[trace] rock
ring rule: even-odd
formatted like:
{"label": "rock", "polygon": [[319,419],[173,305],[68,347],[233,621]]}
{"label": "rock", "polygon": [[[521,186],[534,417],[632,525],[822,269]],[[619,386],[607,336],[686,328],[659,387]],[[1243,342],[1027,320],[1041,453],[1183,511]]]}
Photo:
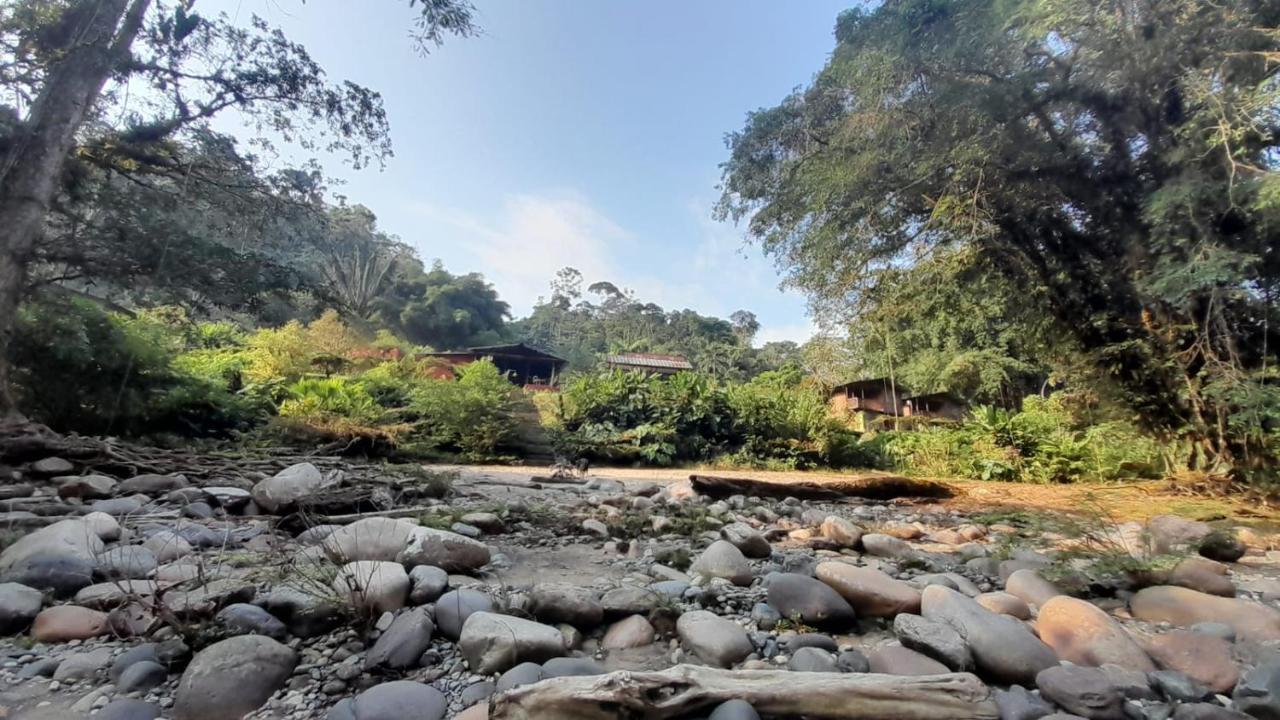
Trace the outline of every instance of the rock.
{"label": "rock", "polygon": [[801,633],[793,634],[787,633],[778,636],[777,642],[781,651],[787,653],[793,653],[804,647],[815,647],[835,653],[838,649],[836,641],[829,635],[818,633]]}
{"label": "rock", "polygon": [[601,647],[606,650],[634,648],[649,645],[654,641],[656,633],[651,623],[644,617],[640,615],[633,615],[611,625],[606,632],[601,641]]}
{"label": "rock", "polygon": [[394,561],[405,549],[418,526],[407,520],[375,517],[361,519],[335,530],[319,543],[326,554],[333,561],[341,563],[357,561]]}
{"label": "rock", "polygon": [[184,475],[176,474],[167,475],[153,474],[141,474],[120,482],[117,487],[117,492],[122,495],[135,494],[141,494],[151,496],[157,496],[175,490],[186,488],[190,485]]}
{"label": "rock", "polygon": [[837,629],[846,628],[856,620],[855,612],[846,600],[830,586],[814,578],[794,573],[772,573],[766,579],[768,590],[768,604],[776,609],[782,617],[790,619],[798,618],[806,624]]}
{"label": "rock", "polygon": [[1280,613],[1270,607],[1247,600],[1214,596],[1179,587],[1169,586],[1158,586],[1140,590],[1130,601],[1131,612],[1135,618],[1150,622],[1164,622],[1184,627],[1203,622],[1221,622],[1232,626],[1240,638],[1258,641],[1280,640]]}
{"label": "rock", "polygon": [[1009,615],[1021,620],[1027,620],[1031,618],[1031,610],[1025,601],[1018,597],[1005,592],[989,592],[980,594],[974,598],[978,604],[995,613]]}
{"label": "rock", "polygon": [[202,618],[211,616],[221,608],[236,602],[252,602],[256,593],[256,585],[246,580],[227,578],[217,578],[196,586],[169,590],[162,595],[162,602],[167,611],[181,618]]}
{"label": "rock", "polygon": [[191,544],[184,538],[171,531],[164,530],[152,534],[143,542],[142,547],[152,552],[157,562],[161,564],[170,562],[190,555],[194,551]]}
{"label": "rock", "polygon": [[1072,713],[1095,720],[1124,720],[1124,697],[1118,689],[1110,683],[1106,674],[1095,668],[1072,666],[1059,666],[1046,669],[1036,675],[1036,685],[1043,696]]}
{"label": "rock", "polygon": [[1167,584],[1192,589],[1204,593],[1226,597],[1235,597],[1236,589],[1228,575],[1227,565],[1201,557],[1187,557],[1179,562],[1168,575]]}
{"label": "rock", "polygon": [[461,712],[454,716],[453,720],[487,720],[490,716],[490,703],[486,701],[467,708]]}
{"label": "rock", "polygon": [[1153,671],[1155,667],[1148,656],[1119,623],[1091,603],[1064,595],[1049,599],[1040,610],[1037,626],[1041,640],[1052,648],[1060,658],[1082,666],[1098,666],[1109,663],[1144,672]]}
{"label": "rock", "polygon": [[581,526],[584,531],[591,535],[601,538],[608,538],[610,534],[609,527],[599,520],[592,518],[583,521]]}
{"label": "rock", "polygon": [[343,608],[315,594],[280,585],[254,602],[283,621],[291,634],[300,638],[311,638],[328,632],[344,621]]}
{"label": "rock", "polygon": [[87,500],[101,499],[111,497],[117,485],[116,479],[101,475],[87,475],[83,476],[66,476],[54,478],[54,482],[58,484],[57,493],[60,498],[77,498]]}
{"label": "rock", "polygon": [[233,634],[259,634],[278,640],[284,640],[287,635],[287,628],[283,622],[265,610],[257,606],[245,603],[234,603],[225,607],[217,613],[216,619],[219,624]]}
{"label": "rock", "polygon": [[117,691],[125,693],[137,692],[150,690],[166,682],[168,678],[168,669],[157,662],[144,660],[130,665],[120,676],[117,682]]}
{"label": "rock", "polygon": [[267,637],[259,635],[244,635],[223,640],[205,648],[195,656],[182,675],[174,695],[172,720],[239,720],[263,705],[288,680],[297,664],[297,655],[293,650]]}
{"label": "rock", "polygon": [[813,647],[804,647],[795,651],[789,660],[787,666],[789,670],[797,672],[840,672],[834,654],[822,649]]}
{"label": "rock", "polygon": [[89,506],[92,512],[115,518],[123,518],[141,513],[144,506],[145,496],[131,496],[99,500],[94,502]]}
{"label": "rock", "polygon": [[858,567],[841,562],[832,561],[820,563],[815,570],[817,579],[830,586],[851,605],[859,616],[890,617],[902,612],[919,613],[921,592],[910,586],[889,576],[880,570],[868,567]]}
{"label": "rock", "polygon": [[434,631],[434,624],[425,608],[415,608],[398,614],[391,624],[379,637],[367,654],[364,663],[366,669],[387,668],[400,670],[415,667],[423,653],[429,648]]}
{"label": "rock", "polygon": [[874,673],[908,676],[917,676],[943,674],[950,672],[946,666],[927,656],[895,643],[877,648],[867,655],[870,671]]}
{"label": "rock", "polygon": [[469,573],[479,569],[490,562],[491,556],[490,550],[484,543],[452,532],[417,526],[413,531],[405,548],[395,559],[410,568],[420,565],[429,565],[438,567],[450,573]]}
{"label": "rock", "polygon": [[837,656],[836,662],[838,669],[842,672],[864,673],[870,671],[870,664],[868,658],[858,650],[851,649],[840,652]]}
{"label": "rock", "polygon": [[32,639],[42,642],[64,642],[72,640],[82,640],[106,634],[108,630],[108,616],[104,613],[73,605],[62,605],[46,608],[35,617],[31,630]]}
{"label": "rock", "polygon": [[529,595],[530,609],[535,619],[548,624],[566,623],[587,631],[603,623],[604,611],[596,592],[590,589],[567,584],[555,583],[536,584]]}
{"label": "rock", "polygon": [[112,682],[117,682],[127,669],[134,664],[142,662],[149,662],[162,664],[157,650],[158,646],[154,643],[145,643],[130,648],[119,655],[115,658],[109,671],[109,677]]}
{"label": "rock", "polygon": [[542,665],[532,662],[524,662],[513,667],[502,674],[495,683],[495,693],[502,693],[521,686],[535,683],[543,679]]}
{"label": "rock", "polygon": [[904,559],[915,555],[914,549],[903,540],[886,534],[876,533],[862,535],[861,540],[864,551],[869,555],[880,557]]}
{"label": "rock", "polygon": [[1232,694],[1232,700],[1236,709],[1260,720],[1280,720],[1280,659],[1273,658],[1248,671],[1242,678]]}
{"label": "rock", "polygon": [[355,609],[370,613],[392,612],[404,607],[409,591],[409,578],[402,565],[394,562],[372,561],[357,561],[348,563],[340,568],[333,582],[333,589]]}
{"label": "rock", "polygon": [[48,457],[31,463],[30,470],[32,474],[40,476],[50,476],[65,475],[74,471],[75,467],[71,462],[59,457]]}
{"label": "rock", "polygon": [[1044,579],[1033,569],[1020,569],[1011,573],[1005,582],[1005,591],[1021,599],[1031,607],[1040,607],[1052,598],[1064,594],[1055,585]]}
{"label": "rock", "polygon": [[147,580],[121,580],[87,586],[76,593],[74,601],[77,605],[104,610],[123,605],[131,601],[149,602],[155,595],[159,587],[155,581]]}
{"label": "rock", "polygon": [[760,716],[749,703],[740,699],[734,699],[723,702],[714,709],[708,717],[708,720],[760,720]]}
{"label": "rock", "polygon": [[0,583],[0,634],[7,635],[25,631],[40,612],[43,604],[43,594],[37,590],[18,583]]}
{"label": "rock", "polygon": [[1037,720],[1054,713],[1054,706],[1037,695],[1030,692],[1025,688],[1019,685],[1013,685],[1007,690],[995,689],[995,700],[1000,720]]}
{"label": "rock", "polygon": [[93,526],[81,519],[60,521],[28,533],[0,552],[0,582],[14,582],[40,590],[50,590],[59,596],[68,596],[91,583],[95,556],[104,550],[103,543]]}
{"label": "rock", "polygon": [[396,680],[375,685],[351,699],[346,715],[336,715],[332,712],[328,716],[330,720],[430,720],[443,720],[448,709],[448,700],[445,695],[432,686],[408,680]]}
{"label": "rock", "polygon": [[1244,555],[1247,550],[1246,544],[1235,535],[1225,530],[1215,530],[1201,540],[1198,547],[1198,552],[1204,557],[1220,562],[1232,563],[1237,561]]}
{"label": "rock", "polygon": [[81,519],[101,541],[108,542],[113,542],[120,539],[122,535],[122,529],[118,521],[113,517],[107,514],[99,512],[90,512]]}
{"label": "rock", "polygon": [[660,595],[653,590],[632,585],[622,585],[608,590],[601,596],[600,601],[605,617],[609,619],[616,619],[627,616],[639,614],[647,614],[659,605]]}
{"label": "rock", "polygon": [[1150,638],[1147,643],[1149,654],[1162,669],[1182,672],[1195,681],[1218,693],[1229,693],[1239,680],[1240,668],[1233,659],[1231,644],[1221,638],[1185,630],[1175,630]]}
{"label": "rock", "polygon": [[724,540],[717,540],[708,547],[693,564],[690,568],[690,574],[701,576],[708,579],[721,578],[740,586],[749,586],[753,578],[751,567],[743,553],[732,544]]}
{"label": "rock", "polygon": [[1175,709],[1172,716],[1172,720],[1250,720],[1251,716],[1244,713],[1233,710],[1211,703],[1181,703]]}
{"label": "rock", "polygon": [[558,657],[546,661],[542,666],[543,678],[590,676],[605,674],[606,669],[592,658],[584,658]]}
{"label": "rock", "polygon": [[1024,624],[1009,616],[992,613],[960,593],[935,584],[926,588],[922,595],[921,613],[925,618],[949,625],[961,635],[969,646],[979,675],[1001,683],[1030,683],[1041,670],[1057,665],[1058,659],[1053,650],[1030,632]]}
{"label": "rock", "polygon": [[477,612],[470,615],[463,626],[458,643],[458,649],[466,660],[472,672],[486,675],[505,670],[525,661],[540,662],[563,655],[566,651],[563,635],[556,628],[532,621],[488,612]]}
{"label": "rock", "polygon": [[704,610],[683,613],[677,621],[677,633],[685,650],[696,655],[703,661],[709,664],[726,668],[744,659],[753,652],[753,647],[745,629],[736,623]]}
{"label": "rock", "polygon": [[491,598],[487,593],[467,588],[463,588],[445,593],[435,604],[435,618],[441,633],[448,638],[457,640],[467,619],[476,612],[495,612],[495,606]]}
{"label": "rock", "polygon": [[444,592],[448,586],[448,573],[441,568],[425,565],[419,565],[411,570],[409,574],[411,585],[409,600],[411,604],[420,605],[435,602]]}
{"label": "rock", "polygon": [[161,716],[161,708],[157,705],[140,700],[124,698],[113,701],[104,706],[93,716],[93,720],[155,720]]}
{"label": "rock", "polygon": [[721,537],[735,546],[748,558],[769,558],[772,552],[771,544],[757,530],[744,523],[732,523],[721,528],[720,533]]}
{"label": "rock", "polygon": [[853,523],[837,516],[831,515],[823,519],[819,527],[819,532],[822,537],[838,547],[847,548],[856,548],[864,535],[862,529]]}
{"label": "rock", "polygon": [[968,647],[963,638],[950,626],[928,620],[918,615],[903,613],[895,617],[893,625],[894,633],[903,646],[921,653],[942,663],[953,671],[962,672],[972,669],[973,660]]}
{"label": "rock", "polygon": [[255,485],[251,492],[253,500],[257,505],[268,512],[275,513],[318,491],[328,484],[322,472],[312,464],[303,462],[289,467],[281,471],[271,478],[263,480]]}
{"label": "rock", "polygon": [[76,653],[63,659],[53,674],[53,679],[59,681],[74,681],[94,678],[105,670],[111,662],[113,650],[109,647],[101,647],[93,650]]}
{"label": "rock", "polygon": [[1215,622],[1205,622],[1192,625],[1190,629],[1195,632],[1222,639],[1229,644],[1235,642],[1236,638],[1234,628],[1228,624]]}
{"label": "rock", "polygon": [[758,603],[752,607],[751,618],[756,624],[758,629],[764,631],[772,630],[781,622],[783,618],[780,612],[766,603]]}
{"label": "rock", "polygon": [[1152,684],[1163,696],[1172,701],[1179,702],[1195,702],[1208,699],[1212,696],[1212,692],[1183,673],[1170,670],[1162,670],[1149,673],[1148,677]]}
{"label": "rock", "polygon": [[155,553],[147,547],[136,545],[125,545],[111,548],[97,555],[95,562],[95,571],[98,576],[109,580],[124,579],[143,579],[148,577],[156,570],[158,563]]}
{"label": "rock", "polygon": [[1150,536],[1153,551],[1157,554],[1171,554],[1196,546],[1206,536],[1212,532],[1212,527],[1206,523],[1187,519],[1173,515],[1159,515],[1148,520],[1147,531]]}
{"label": "rock", "polygon": [[486,701],[493,695],[495,684],[491,681],[482,681],[471,684],[460,694],[459,699],[462,704],[469,706],[477,703]]}

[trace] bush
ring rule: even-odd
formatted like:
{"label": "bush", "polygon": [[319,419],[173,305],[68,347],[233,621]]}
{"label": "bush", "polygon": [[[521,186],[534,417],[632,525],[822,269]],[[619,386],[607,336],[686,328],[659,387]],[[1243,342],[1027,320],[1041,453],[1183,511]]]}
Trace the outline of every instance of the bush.
{"label": "bush", "polygon": [[413,388],[409,407],[421,419],[418,434],[423,435],[435,446],[456,451],[472,459],[492,458],[516,432],[514,409],[519,392],[491,361],[481,360],[460,367],[456,381],[430,378],[419,381]]}
{"label": "bush", "polygon": [[161,312],[141,313],[134,316],[108,312],[92,302],[76,299],[33,302],[21,308],[9,352],[19,404],[25,414],[56,429],[91,434],[142,435],[168,433],[196,436],[222,435],[247,429],[261,421],[266,409],[261,403],[237,394],[215,372],[197,372],[193,365],[176,361],[186,341],[185,328],[172,324],[178,314]]}

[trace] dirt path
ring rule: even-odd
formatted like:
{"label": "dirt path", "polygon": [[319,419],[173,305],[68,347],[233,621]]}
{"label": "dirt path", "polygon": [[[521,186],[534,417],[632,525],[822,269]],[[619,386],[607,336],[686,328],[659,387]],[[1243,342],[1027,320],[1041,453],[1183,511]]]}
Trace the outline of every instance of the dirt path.
{"label": "dirt path", "polygon": [[[1177,491],[1166,481],[1148,481],[1119,484],[1040,485],[1034,484],[961,480],[944,481],[961,491],[942,505],[971,512],[1010,509],[1102,513],[1118,521],[1145,520],[1159,514],[1172,514],[1203,521],[1229,520],[1236,524],[1256,525],[1271,530],[1280,529],[1280,510],[1252,499],[1203,496]],[[648,482],[664,485],[686,480],[691,472],[708,472],[719,476],[751,478],[783,483],[802,480],[812,482],[850,477],[839,473],[798,471],[793,472],[656,468],[622,468],[592,467],[590,477],[616,480],[628,484]],[[487,478],[527,484],[535,476],[548,474],[547,468],[509,465],[440,465],[432,468],[457,470],[465,478]]]}

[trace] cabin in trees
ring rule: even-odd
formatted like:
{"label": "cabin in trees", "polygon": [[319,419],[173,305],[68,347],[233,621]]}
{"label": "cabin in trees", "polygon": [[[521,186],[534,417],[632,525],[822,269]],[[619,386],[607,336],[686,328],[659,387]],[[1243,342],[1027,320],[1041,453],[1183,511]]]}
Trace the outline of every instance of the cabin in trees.
{"label": "cabin in trees", "polygon": [[635,371],[665,376],[672,375],[684,371],[690,371],[694,368],[683,356],[647,353],[621,353],[606,356],[606,365],[610,370],[617,369]]}
{"label": "cabin in trees", "polygon": [[832,389],[828,399],[828,405],[832,414],[839,418],[847,420],[854,429],[861,431],[868,430],[876,419],[886,416],[899,417],[903,416],[903,406],[901,396],[901,388],[896,386],[889,378],[873,378],[845,383]]}
{"label": "cabin in trees", "polygon": [[464,350],[424,353],[417,357],[421,359],[432,358],[453,366],[462,366],[485,358],[490,359],[499,370],[504,373],[513,384],[530,389],[549,389],[557,387],[563,369],[567,361],[537,348],[522,343],[472,347]]}
{"label": "cabin in trees", "polygon": [[961,401],[946,393],[935,393],[931,394],[918,395],[905,398],[903,402],[903,416],[908,417],[921,417],[945,420],[959,421],[964,419],[968,411],[967,406]]}

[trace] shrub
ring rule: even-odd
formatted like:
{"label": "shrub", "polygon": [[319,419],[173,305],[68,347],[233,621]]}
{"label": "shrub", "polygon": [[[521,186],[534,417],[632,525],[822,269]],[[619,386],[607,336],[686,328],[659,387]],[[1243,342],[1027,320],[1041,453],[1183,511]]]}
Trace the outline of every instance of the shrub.
{"label": "shrub", "polygon": [[515,434],[514,408],[518,391],[490,361],[482,360],[460,367],[456,381],[430,378],[422,380],[413,387],[409,408],[421,419],[419,434],[426,436],[433,445],[460,452],[469,458],[478,459],[493,457],[501,446]]}

